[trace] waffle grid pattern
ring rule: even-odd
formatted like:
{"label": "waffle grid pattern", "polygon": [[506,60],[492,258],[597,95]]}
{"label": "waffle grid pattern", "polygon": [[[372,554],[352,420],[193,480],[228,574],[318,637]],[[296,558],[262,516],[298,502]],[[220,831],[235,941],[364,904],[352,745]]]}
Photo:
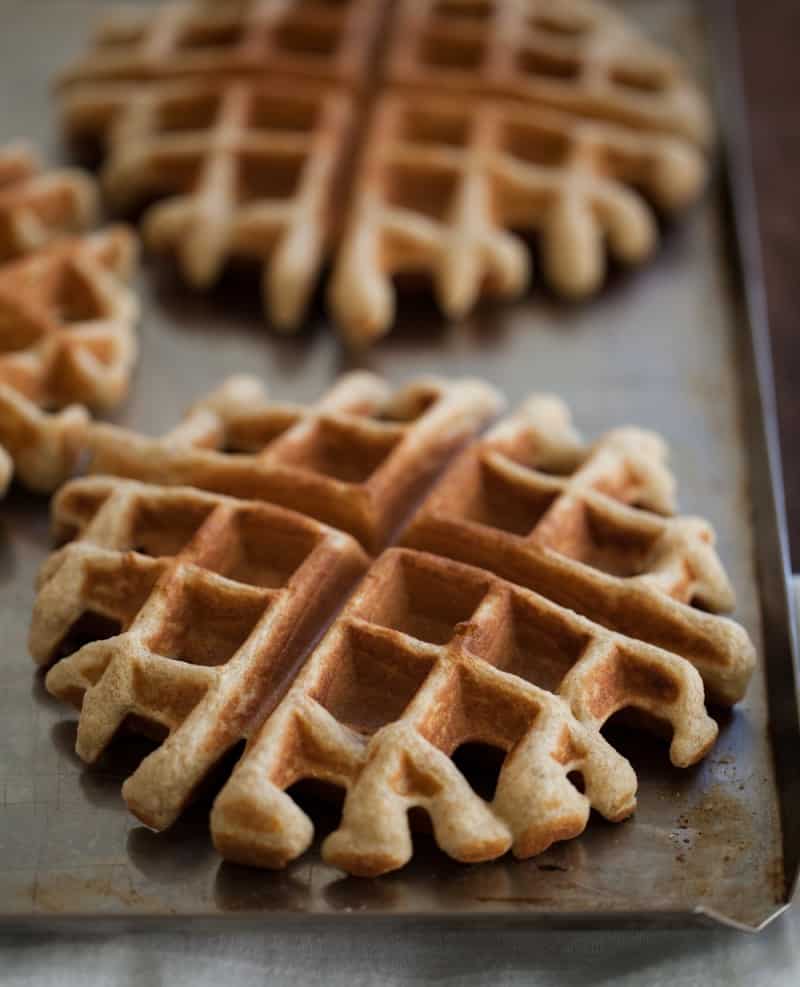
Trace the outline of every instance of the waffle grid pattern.
{"label": "waffle grid pattern", "polygon": [[[324,859],[355,874],[378,874],[404,865],[411,853],[408,811],[427,812],[438,844],[458,860],[487,860],[508,850],[525,857],[582,832],[592,806],[613,821],[634,811],[636,779],[629,764],[602,739],[599,729],[617,710],[630,709],[657,732],[669,728],[671,761],[685,767],[705,756],[718,731],[705,709],[705,694],[728,706],[742,697],[755,656],[745,629],[709,610],[729,610],[734,601],[706,522],[673,516],[674,489],[663,442],[650,432],[621,428],[586,446],[559,400],[537,397],[459,454],[438,481],[426,430],[451,437],[434,455],[439,467],[496,411],[497,398],[476,386],[417,381],[392,395],[376,377],[348,376],[314,408],[260,404],[252,381],[236,379],[196,404],[185,420],[163,439],[108,443],[110,449],[129,445],[123,479],[99,475],[70,483],[55,500],[57,535],[77,537],[45,563],[31,635],[31,653],[43,665],[68,652],[48,673],[47,688],[82,708],[77,748],[86,760],[96,759],[123,723],[170,734],[124,786],[127,803],[151,827],[169,826],[224,752],[244,737],[249,744],[211,812],[214,841],[225,857],[260,866],[281,866],[305,851],[314,827],[286,790],[308,778],[346,789],[341,827],[323,844]],[[281,464],[292,463],[292,490],[306,470],[351,501],[359,485],[332,479],[320,466],[356,462],[374,478],[387,466],[405,511],[429,489],[397,548],[388,548],[371,563],[352,539],[309,519],[316,509],[294,497],[305,516],[262,502],[275,500],[259,472],[277,447]],[[492,744],[505,754],[497,789],[489,800],[477,796],[451,756],[471,741]],[[237,457],[214,448],[245,450],[237,484],[251,471],[250,500],[198,489],[229,485],[195,456]],[[347,585],[368,568],[366,576],[291,684],[291,670],[335,613]],[[369,551],[378,552],[391,538],[399,516],[380,499]],[[364,436],[394,445],[379,466],[363,451]],[[287,547],[288,530],[331,550]],[[100,622],[83,645],[79,632],[85,619]],[[319,446],[333,425],[343,444]]]}
{"label": "waffle grid pattern", "polygon": [[[537,233],[545,246],[544,277],[561,294],[581,298],[598,289],[604,277],[606,240],[613,256],[628,265],[641,263],[654,248],[658,231],[647,201],[664,213],[678,212],[699,194],[707,169],[704,150],[710,135],[706,104],[680,63],[600,4],[571,0],[410,0],[397,5],[351,0],[336,3],[245,0],[238,4],[164,4],[153,14],[111,18],[99,32],[97,45],[62,77],[63,119],[68,134],[107,144],[109,193],[118,201],[142,193],[172,196],[146,214],[145,235],[155,249],[176,249],[188,282],[202,287],[215,280],[229,257],[276,257],[265,277],[264,308],[277,329],[299,327],[324,257],[333,258],[329,305],[347,341],[363,347],[390,329],[394,316],[392,277],[409,270],[432,279],[441,308],[450,316],[466,315],[482,295],[519,296],[530,279],[528,251],[511,229]],[[293,105],[298,80],[317,83],[321,101],[338,102],[341,108],[282,120],[272,138],[253,134],[247,120],[253,91],[263,87],[275,103]],[[182,85],[185,133],[165,132],[152,111],[175,100]],[[212,83],[226,90],[218,109],[206,112],[199,106]],[[309,154],[302,178],[292,182],[286,154]],[[241,181],[244,147],[257,149],[250,181]],[[411,141],[400,121],[423,120]],[[247,206],[235,208],[246,187]]]}

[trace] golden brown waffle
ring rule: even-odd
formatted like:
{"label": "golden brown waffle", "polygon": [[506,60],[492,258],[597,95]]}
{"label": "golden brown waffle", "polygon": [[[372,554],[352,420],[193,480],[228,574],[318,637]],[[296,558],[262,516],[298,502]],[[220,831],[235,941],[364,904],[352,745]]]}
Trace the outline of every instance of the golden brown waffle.
{"label": "golden brown waffle", "polygon": [[13,473],[30,489],[45,493],[53,490],[71,474],[84,445],[88,416],[86,409],[79,405],[71,405],[56,413],[44,412],[33,402],[23,396],[10,386],[0,383],[0,496],[5,494]]}
{"label": "golden brown waffle", "polygon": [[[116,202],[162,194],[177,196],[147,213],[146,235],[153,247],[177,249],[185,276],[195,287],[212,283],[229,255],[274,260],[264,272],[265,310],[279,329],[296,328],[325,256],[332,255],[335,273],[328,290],[333,312],[349,342],[364,346],[389,329],[394,309],[393,274],[410,271],[429,275],[446,315],[463,316],[484,292],[509,297],[522,293],[529,279],[528,253],[511,228],[537,234],[543,245],[545,279],[562,295],[581,298],[597,290],[605,274],[605,245],[624,264],[642,263],[655,246],[658,228],[642,194],[665,214],[681,209],[697,196],[704,182],[710,129],[707,106],[680,64],[607,7],[583,0],[409,0],[398,5],[352,0],[292,4],[285,0],[245,0],[222,4],[168,4],[128,21],[115,16],[100,32],[97,47],[68,72],[62,93],[66,131],[73,137],[106,137],[110,152],[105,185]],[[284,44],[317,52],[313,57],[285,56]],[[303,92],[307,79],[323,88]]]}
{"label": "golden brown waffle", "polygon": [[324,626],[334,608],[366,566],[366,558],[353,539],[285,509],[182,488],[166,489],[102,476],[72,481],[56,496],[53,510],[57,534],[80,536],[51,557],[42,569],[30,640],[31,654],[42,664],[73,650],[52,668],[45,681],[49,691],[81,709],[76,750],[85,761],[95,761],[121,726],[130,724],[164,740],[126,782],[123,791],[132,810],[150,825],[162,828],[174,820],[198,786],[221,759],[275,703],[289,673]]}
{"label": "golden brown waffle", "polygon": [[709,143],[711,126],[707,104],[678,59],[643,36],[629,20],[607,6],[587,0],[399,0],[389,49],[387,74],[392,83],[458,96],[493,96],[518,98],[532,104],[568,110],[579,115],[684,137],[699,144]]}
{"label": "golden brown waffle", "polygon": [[86,174],[76,169],[61,169],[44,172],[36,156],[26,143],[20,142],[0,147],[0,262],[37,249],[56,236],[85,229],[93,222],[97,205],[94,181]]}
{"label": "golden brown waffle", "polygon": [[146,211],[143,237],[154,250],[176,250],[185,279],[197,287],[208,286],[218,277],[228,257],[245,258],[263,263],[263,305],[276,328],[293,329],[301,319],[318,274],[330,234],[334,176],[345,145],[350,113],[349,99],[335,89],[293,82],[240,81],[159,83],[148,87],[133,83],[79,87],[65,99],[65,124],[72,136],[101,138],[107,142],[108,158],[103,174],[105,190],[118,207],[159,196],[167,198]]}
{"label": "golden brown waffle", "polygon": [[[10,478],[10,460],[16,464],[21,481],[36,490],[50,491],[70,474],[85,439],[86,412],[72,401],[104,409],[120,402],[126,395],[137,348],[133,326],[139,310],[135,298],[125,283],[135,263],[136,240],[128,230],[119,226],[100,233],[63,239],[0,268],[0,444],[5,450],[2,488]],[[55,416],[43,409],[66,409]]]}
{"label": "golden brown waffle", "polygon": [[379,99],[361,157],[352,210],[340,244],[329,292],[332,311],[349,341],[362,346],[388,330],[394,318],[393,275],[408,271],[429,275],[443,311],[455,318],[469,311],[484,292],[509,297],[521,294],[530,279],[528,246],[510,230],[537,232],[541,244],[544,277],[560,294],[577,298],[595,291],[604,278],[606,246],[613,257],[627,264],[641,263],[651,252],[657,239],[657,224],[642,192],[664,212],[678,210],[694,199],[705,180],[706,164],[700,152],[686,141],[667,135],[642,133],[550,110],[497,102],[419,100],[419,96],[391,93]]}
{"label": "golden brown waffle", "polygon": [[287,0],[238,0],[224,3],[167,2],[151,9],[119,6],[99,23],[92,48],[61,75],[63,85],[90,81],[147,80],[190,76],[208,79],[231,74],[285,75],[339,82],[357,81],[368,60],[383,7],[382,0],[305,0],[300,4]]}
{"label": "golden brown waffle", "polygon": [[493,389],[477,380],[449,381],[422,377],[393,393],[384,381],[366,372],[346,374],[318,404],[310,407],[271,402],[256,379],[236,376],[192,408],[184,422],[161,439],[151,439],[109,424],[93,424],[89,431],[90,471],[118,475],[166,485],[179,484],[282,504],[353,534],[372,553],[382,548],[450,455],[477,432],[499,409],[502,401]]}
{"label": "golden brown waffle", "polygon": [[[561,401],[539,397],[466,449],[439,481],[434,476],[448,455],[470,438],[500,402],[489,388],[472,383],[415,382],[391,397],[385,384],[368,374],[347,375],[314,409],[268,403],[252,378],[235,378],[194,407],[180,426],[160,440],[146,440],[107,426],[94,426],[95,468],[160,480],[160,486],[102,475],[70,483],[55,500],[56,534],[80,536],[44,564],[31,632],[31,652],[42,665],[60,658],[46,677],[49,690],[82,708],[77,751],[94,761],[123,723],[170,736],[124,785],[131,810],[152,827],[168,826],[218,759],[243,737],[249,744],[211,813],[215,844],[230,860],[280,867],[308,847],[314,828],[286,790],[302,779],[331,783],[347,790],[341,827],[322,845],[325,860],[356,874],[377,874],[403,865],[411,856],[408,810],[425,810],[439,845],[458,860],[484,861],[508,850],[525,857],[582,832],[592,806],[613,821],[633,811],[636,782],[630,765],[601,738],[600,727],[619,710],[670,738],[670,758],[678,767],[696,763],[712,746],[718,729],[705,710],[704,678],[712,698],[729,705],[742,695],[753,665],[753,647],[744,629],[710,611],[730,608],[733,596],[704,521],[672,516],[674,484],[659,437],[636,429],[618,429],[589,447],[580,440]],[[433,489],[404,534],[408,547],[387,549],[378,559],[298,675],[292,671],[334,607],[334,597],[366,569],[367,559],[349,538],[264,500],[280,500],[308,514],[325,515],[359,535],[371,552],[387,541],[425,486]],[[477,795],[452,759],[462,745],[476,742],[493,745],[505,755],[496,790],[488,802]]]}
{"label": "golden brown waffle", "polygon": [[[439,847],[458,860],[473,862],[498,857],[511,848],[518,857],[528,857],[584,831],[591,807],[610,820],[620,820],[634,811],[636,780],[630,765],[605,742],[596,728],[620,708],[632,708],[672,723],[672,760],[686,765],[702,757],[716,738],[717,726],[704,712],[702,680],[687,661],[607,630],[531,592],[482,571],[424,553],[394,549],[382,555],[275,712],[255,736],[214,806],[211,823],[215,845],[226,858],[258,866],[280,867],[307,849],[314,832],[310,821],[284,791],[296,781],[310,779],[339,785],[347,791],[340,828],[322,844],[325,861],[357,875],[377,875],[404,865],[413,854],[407,813],[422,808],[429,815]],[[476,794],[450,758],[462,744],[479,741],[499,748],[506,754],[493,798],[487,803]],[[555,691],[579,694],[591,715],[582,726]],[[575,772],[581,775],[585,794],[575,786]]]}
{"label": "golden brown waffle", "polygon": [[[717,614],[733,608],[733,592],[714,548],[714,534],[707,522],[691,517],[672,517],[674,480],[666,467],[666,446],[656,434],[632,428],[614,430],[592,445],[585,445],[573,428],[566,406],[556,398],[534,397],[459,457],[419,510],[405,534],[404,544],[479,566],[527,586],[609,628],[683,656],[698,669],[711,699],[729,706],[742,698],[753,669],[756,654],[743,627]],[[564,692],[579,718],[591,720],[591,707],[579,692]]]}
{"label": "golden brown waffle", "polygon": [[136,341],[133,327],[138,314],[137,300],[125,283],[132,274],[136,258],[136,239],[125,227],[114,227],[102,232],[62,240],[31,255],[0,267],[0,329],[4,338],[0,358],[0,383],[7,384],[42,407],[60,407],[74,400],[99,408],[110,408],[125,398],[136,353]]}

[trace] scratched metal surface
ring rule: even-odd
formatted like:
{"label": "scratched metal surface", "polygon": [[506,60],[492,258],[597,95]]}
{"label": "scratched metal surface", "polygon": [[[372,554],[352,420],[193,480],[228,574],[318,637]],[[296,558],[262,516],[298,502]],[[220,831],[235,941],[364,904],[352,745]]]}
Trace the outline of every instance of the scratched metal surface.
{"label": "scratched metal surface", "polygon": [[[0,912],[10,919],[52,921],[72,916],[116,916],[139,921],[166,916],[256,917],[388,915],[467,918],[536,924],[676,924],[712,913],[755,927],[786,903],[778,782],[767,730],[768,712],[763,664],[757,671],[746,699],[732,714],[720,716],[720,741],[704,763],[686,772],[669,767],[665,748],[633,734],[617,737],[641,779],[636,818],[615,827],[593,817],[586,834],[528,862],[506,859],[480,866],[459,866],[425,845],[409,868],[372,882],[352,879],[323,864],[314,850],[282,873],[256,872],[220,862],[207,834],[207,805],[194,806],[170,832],[154,835],[126,812],[119,785],[143,751],[136,742],[119,741],[99,765],[89,771],[74,756],[75,715],[48,696],[27,655],[26,638],[35,572],[50,548],[46,502],[16,490],[0,508],[0,626],[2,633],[0,712]],[[366,365],[398,381],[416,373],[480,374],[503,388],[512,404],[534,389],[554,390],[567,398],[581,427],[590,436],[616,424],[635,423],[661,431],[671,443],[683,510],[711,517],[738,596],[737,616],[764,654],[754,549],[776,520],[762,513],[754,527],[751,491],[762,482],[743,430],[755,412],[741,381],[750,374],[743,316],[727,251],[718,184],[682,226],[667,231],[655,261],[643,271],[613,278],[599,300],[581,307],[556,304],[537,287],[519,304],[486,308],[460,325],[446,327],[426,303],[404,303],[398,328],[366,359]],[[349,363],[319,314],[297,339],[279,339],[260,324],[255,286],[231,280],[207,297],[192,296],[171,274],[147,264],[137,282],[143,301],[142,356],[131,399],[116,419],[154,433],[174,421],[188,402],[230,372],[260,372],[277,396],[313,400]],[[37,141],[54,160],[63,159],[46,81],[56,67],[81,48],[98,0],[42,0],[35,4],[4,0],[1,11],[14,30],[0,32],[0,139],[23,135]],[[625,5],[660,38],[684,52],[707,79],[709,66],[704,27],[689,0],[633,0]],[[791,666],[788,652],[767,656],[779,671]]]}

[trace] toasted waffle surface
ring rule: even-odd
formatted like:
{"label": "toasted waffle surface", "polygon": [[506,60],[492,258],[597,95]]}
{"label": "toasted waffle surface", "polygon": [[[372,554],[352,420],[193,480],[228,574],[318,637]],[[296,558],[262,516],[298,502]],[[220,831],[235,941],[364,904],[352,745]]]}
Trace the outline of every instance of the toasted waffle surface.
{"label": "toasted waffle surface", "polygon": [[393,275],[409,271],[429,275],[442,309],[454,318],[466,314],[483,293],[512,297],[520,294],[529,282],[528,246],[510,230],[536,232],[540,238],[544,276],[562,295],[578,297],[595,291],[604,278],[606,248],[619,261],[638,264],[652,252],[657,236],[656,221],[641,192],[666,212],[686,206],[697,194],[705,179],[705,159],[693,145],[672,136],[631,130],[551,110],[493,101],[436,101],[392,92],[378,100],[362,154],[352,209],[338,251],[328,296],[337,321],[350,341],[363,346],[388,330],[394,319]]}
{"label": "toasted waffle surface", "polygon": [[96,195],[94,183],[88,175],[76,169],[43,170],[34,152],[23,142],[0,147],[0,263],[41,247],[53,238],[63,234],[83,230],[92,222],[96,211]]}
{"label": "toasted waffle surface", "polygon": [[74,135],[99,137],[107,142],[109,155],[104,171],[104,184],[111,199],[120,206],[161,195],[164,200],[148,208],[144,222],[144,237],[153,249],[176,251],[186,280],[199,287],[214,282],[229,257],[261,261],[264,305],[275,327],[294,328],[302,317],[329,239],[335,173],[345,146],[350,110],[348,97],[334,89],[295,82],[216,81],[212,79],[195,82],[82,86],[66,99],[66,125]]}
{"label": "toasted waffle surface", "polygon": [[[322,844],[325,860],[355,874],[376,875],[403,865],[412,854],[408,812],[428,813],[439,846],[460,861],[488,860],[509,850],[524,858],[583,831],[591,808],[616,821],[634,811],[636,780],[630,765],[601,737],[600,728],[621,709],[632,713],[639,725],[670,735],[669,758],[681,768],[699,761],[713,745],[718,728],[705,709],[705,696],[728,705],[742,697],[753,667],[754,649],[744,629],[718,614],[733,607],[733,595],[705,521],[674,515],[674,484],[661,438],[638,428],[616,429],[589,446],[579,437],[561,400],[539,396],[465,448],[438,480],[436,470],[499,406],[493,391],[470,382],[418,381],[392,394],[380,379],[361,373],[348,376],[312,408],[266,402],[257,382],[237,377],[195,405],[183,422],[163,439],[147,440],[102,425],[94,428],[95,468],[162,482],[99,475],[72,482],[54,500],[56,535],[77,536],[43,565],[29,643],[36,661],[53,665],[45,681],[50,691],[81,708],[77,752],[93,762],[122,724],[169,737],[126,783],[124,793],[133,812],[155,829],[169,825],[221,757],[243,738],[248,746],[214,804],[211,823],[215,845],[228,858],[257,866],[280,867],[309,847],[314,827],[288,791],[298,781],[325,782],[346,790],[341,826]],[[479,742],[499,749],[503,761],[494,793],[478,794],[460,767],[460,748]],[[307,516],[320,515],[357,535],[372,553],[385,544],[425,487],[431,490],[401,536],[403,547],[385,549],[371,564],[353,539]],[[299,672],[296,668],[352,583],[368,572]],[[263,501],[291,502],[303,515]]]}
{"label": "toasted waffle surface", "polygon": [[400,0],[388,56],[388,76],[394,83],[463,95],[515,97],[532,104],[570,110],[580,115],[676,135],[704,145],[710,138],[708,106],[678,59],[643,36],[630,21],[606,5],[585,0]]}
{"label": "toasted waffle surface", "polygon": [[[99,233],[62,239],[0,267],[0,332],[3,336],[0,357],[0,444],[6,451],[5,463],[15,462],[21,480],[36,490],[50,491],[70,473],[84,441],[87,412],[73,402],[100,408],[112,407],[125,397],[137,349],[134,328],[139,307],[126,283],[134,264],[136,249],[134,236],[121,226]],[[59,414],[50,414],[48,409],[65,409]]]}
{"label": "toasted waffle surface", "polygon": [[733,592],[714,547],[714,530],[702,519],[674,515],[674,480],[666,465],[667,448],[658,435],[631,427],[612,431],[592,445],[584,444],[573,427],[566,406],[557,398],[535,397],[468,449],[455,463],[418,512],[404,536],[404,543],[486,568],[524,584],[606,626],[682,655],[697,667],[713,700],[730,705],[743,697],[756,658],[747,634],[737,623],[717,615],[733,608]]}
{"label": "toasted waffle surface", "polygon": [[221,3],[166,2],[153,9],[119,6],[99,23],[92,48],[61,75],[61,83],[66,86],[88,81],[147,80],[189,76],[208,79],[224,75],[285,75],[349,83],[358,79],[368,60],[384,3],[380,0],[309,0],[300,4],[285,0],[233,0]]}
{"label": "toasted waffle surface", "polygon": [[273,705],[291,669],[317,635],[338,600],[366,566],[366,557],[350,537],[284,509],[183,488],[161,488],[100,476],[71,482],[56,496],[53,512],[58,532],[80,536],[50,558],[42,570],[30,641],[34,659],[46,664],[87,636],[90,641],[53,666],[46,679],[47,690],[81,708],[76,750],[87,761],[95,761],[120,727],[127,722],[165,739],[126,782],[123,792],[133,812],[158,829],[170,824],[221,757],[249,733],[252,723]]}
{"label": "toasted waffle surface", "polygon": [[270,402],[257,379],[235,376],[191,409],[184,422],[161,439],[149,439],[112,425],[94,424],[89,431],[91,470],[166,484],[185,484],[242,497],[261,499],[293,508],[352,533],[371,553],[381,549],[449,456],[483,426],[499,409],[502,401],[493,389],[477,380],[451,381],[423,377],[394,392],[381,378],[358,371],[344,376],[316,406],[303,406]]}
{"label": "toasted waffle surface", "polygon": [[[674,728],[672,755],[676,763],[689,764],[701,757],[715,740],[717,727],[704,711],[701,677],[685,660],[607,630],[542,597],[476,569],[424,553],[392,549],[379,560],[279,706],[254,738],[212,811],[212,829],[216,846],[229,859],[261,866],[279,866],[303,852],[312,840],[313,826],[284,790],[298,780],[310,778],[340,785],[347,791],[340,828],[323,843],[323,858],[355,874],[374,875],[402,866],[412,855],[407,812],[422,808],[429,814],[439,847],[461,861],[494,859],[510,848],[522,858],[583,832],[591,806],[613,821],[626,817],[635,805],[635,777],[629,764],[606,744],[596,728],[620,708],[631,707],[668,720]],[[463,743],[493,744],[506,754],[493,797],[488,802],[478,797],[450,758]],[[585,700],[586,723],[581,724],[555,690],[566,683]],[[583,776],[584,794],[575,787],[573,771]]]}

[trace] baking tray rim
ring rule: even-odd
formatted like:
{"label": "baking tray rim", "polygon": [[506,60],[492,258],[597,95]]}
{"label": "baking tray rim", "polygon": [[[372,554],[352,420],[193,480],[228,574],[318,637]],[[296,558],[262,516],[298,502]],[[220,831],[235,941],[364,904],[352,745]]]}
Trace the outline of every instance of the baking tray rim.
{"label": "baking tray rim", "polygon": [[[724,0],[714,0],[700,11],[712,64],[712,84],[719,138],[718,175],[723,225],[732,232],[730,265],[735,275],[735,292],[742,295],[738,321],[748,359],[740,359],[741,406],[749,395],[756,413],[748,416],[747,470],[754,504],[761,515],[755,526],[769,537],[756,539],[757,581],[764,636],[764,655],[786,655],[786,660],[778,667],[768,661],[766,694],[781,819],[784,874],[783,899],[757,923],[747,924],[703,905],[682,909],[622,909],[550,911],[515,901],[513,911],[491,907],[484,910],[394,911],[375,908],[310,913],[288,909],[185,913],[35,912],[25,914],[0,911],[0,931],[67,931],[79,926],[85,931],[89,914],[102,930],[150,931],[167,926],[170,930],[216,928],[236,920],[237,927],[296,926],[319,930],[361,919],[399,927],[432,926],[446,929],[465,925],[538,929],[674,929],[692,927],[724,927],[748,933],[761,932],[789,907],[800,878],[800,799],[786,798],[786,788],[793,784],[800,794],[800,766],[790,763],[787,738],[800,742],[800,671],[797,628],[788,545],[771,350],[760,250],[749,140],[742,83],[735,7]],[[756,470],[752,461],[760,458],[765,469]]]}

